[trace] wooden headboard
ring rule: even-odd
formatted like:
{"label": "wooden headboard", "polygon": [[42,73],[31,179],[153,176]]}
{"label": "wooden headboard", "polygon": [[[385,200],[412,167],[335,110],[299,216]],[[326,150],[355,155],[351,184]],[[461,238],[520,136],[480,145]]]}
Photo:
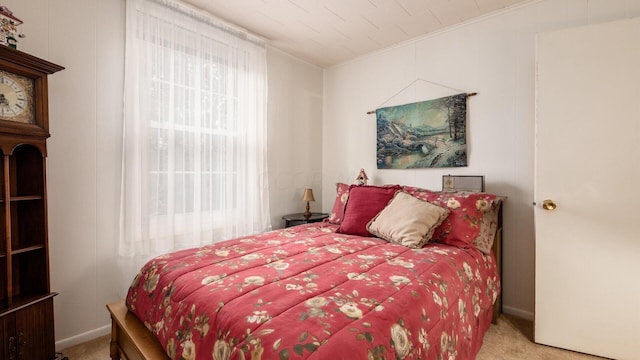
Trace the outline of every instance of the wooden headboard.
{"label": "wooden headboard", "polygon": [[[502,238],[503,228],[502,213],[503,203],[505,198],[501,198],[499,206],[496,233],[492,247],[492,251],[496,260],[497,269],[500,279],[501,289],[502,287]],[[498,318],[502,312],[502,289],[499,293],[493,306],[493,312],[492,323],[496,324]]]}

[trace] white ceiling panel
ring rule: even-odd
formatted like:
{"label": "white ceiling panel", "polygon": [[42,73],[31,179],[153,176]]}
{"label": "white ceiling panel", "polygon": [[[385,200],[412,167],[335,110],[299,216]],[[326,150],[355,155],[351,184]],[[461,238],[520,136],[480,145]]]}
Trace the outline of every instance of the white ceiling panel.
{"label": "white ceiling panel", "polygon": [[393,23],[385,26],[376,31],[372,32],[370,35],[376,42],[383,45],[383,47],[387,47],[402,42],[409,37],[400,28],[397,24]]}
{"label": "white ceiling panel", "polygon": [[397,25],[412,38],[415,37],[432,32],[441,28],[442,27],[439,21],[435,18],[431,12],[425,12],[427,13],[422,13],[418,16],[412,16],[409,20]]}
{"label": "white ceiling panel", "polygon": [[407,13],[403,7],[402,7],[395,1],[386,0],[381,2],[374,8],[365,9],[362,13],[363,16],[370,21],[375,24],[380,28],[390,24],[394,24],[405,21],[407,19],[411,17],[410,13]]}
{"label": "white ceiling panel", "polygon": [[444,25],[448,26],[459,23],[465,20],[473,18],[481,15],[480,10],[475,1],[461,1],[439,0],[431,0],[429,8],[433,15],[439,19]]}
{"label": "white ceiling panel", "polygon": [[358,35],[362,35],[378,29],[374,24],[365,18],[359,13],[355,18],[351,18],[347,21],[336,24],[335,23],[335,27],[339,30],[345,33],[353,35],[352,38],[358,37]]}
{"label": "white ceiling panel", "polygon": [[321,1],[324,7],[329,9],[340,17],[346,21],[349,21],[360,16],[362,12],[368,9],[375,9],[375,5],[367,0],[351,0],[347,1],[341,0],[329,0],[325,1]]}
{"label": "white ceiling panel", "polygon": [[429,5],[430,1],[426,0],[395,0],[398,4],[412,15],[417,14],[425,13],[429,9]]}
{"label": "white ceiling panel", "polygon": [[492,12],[498,10],[520,3],[522,1],[516,0],[475,0],[482,12]]}
{"label": "white ceiling panel", "polygon": [[321,67],[327,67],[420,36],[512,6],[533,0],[232,0],[182,0],[264,38],[272,46]]}

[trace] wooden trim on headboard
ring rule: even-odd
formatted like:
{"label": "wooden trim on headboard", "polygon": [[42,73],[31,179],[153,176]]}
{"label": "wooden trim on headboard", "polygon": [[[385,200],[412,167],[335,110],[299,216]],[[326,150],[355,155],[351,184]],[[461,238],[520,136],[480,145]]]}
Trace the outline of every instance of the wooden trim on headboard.
{"label": "wooden trim on headboard", "polygon": [[496,260],[496,264],[498,273],[500,278],[501,290],[498,294],[496,300],[493,305],[493,310],[492,323],[497,324],[498,318],[502,312],[502,280],[503,276],[502,263],[502,236],[503,230],[502,211],[502,207],[504,200],[501,200],[499,206],[496,232],[494,240],[492,247],[492,251]]}

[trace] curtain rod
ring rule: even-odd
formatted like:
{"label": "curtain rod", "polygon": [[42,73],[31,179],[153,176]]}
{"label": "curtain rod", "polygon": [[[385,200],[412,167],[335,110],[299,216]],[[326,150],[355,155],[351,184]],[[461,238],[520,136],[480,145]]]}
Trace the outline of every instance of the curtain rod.
{"label": "curtain rod", "polygon": [[[466,97],[476,96],[478,93],[476,92],[472,92],[474,93],[466,93]],[[376,112],[376,110],[371,110],[373,111],[369,111],[365,114],[369,115],[367,114],[375,114]]]}
{"label": "curtain rod", "polygon": [[162,6],[168,8],[199,22],[210,26],[243,40],[262,47],[266,47],[266,42],[264,38],[253,34],[244,29],[239,28],[216,17],[204,10],[183,2],[182,1],[168,0],[147,0]]}

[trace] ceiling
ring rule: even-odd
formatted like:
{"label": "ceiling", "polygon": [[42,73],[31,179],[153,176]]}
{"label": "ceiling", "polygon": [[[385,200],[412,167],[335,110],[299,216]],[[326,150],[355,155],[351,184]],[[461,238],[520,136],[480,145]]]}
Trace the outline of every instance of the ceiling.
{"label": "ceiling", "polygon": [[491,13],[528,0],[232,0],[183,0],[188,3],[247,30],[266,39],[270,45],[292,55],[323,68],[423,35]]}

